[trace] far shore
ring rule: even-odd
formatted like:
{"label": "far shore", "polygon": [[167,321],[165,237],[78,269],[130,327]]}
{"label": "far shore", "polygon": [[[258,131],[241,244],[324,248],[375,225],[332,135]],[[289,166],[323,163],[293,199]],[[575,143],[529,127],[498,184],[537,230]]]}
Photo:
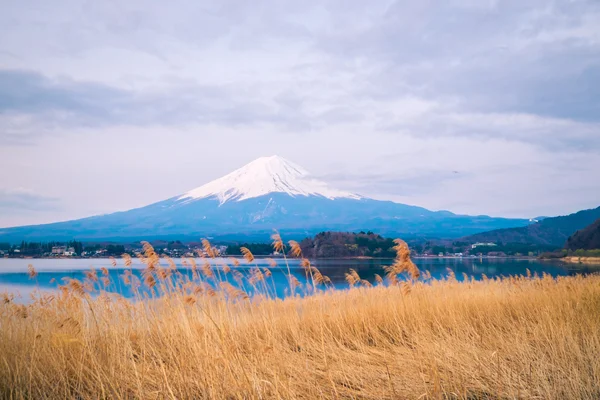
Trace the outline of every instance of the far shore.
{"label": "far shore", "polygon": [[570,256],[572,257],[567,257],[560,259],[568,263],[583,264],[587,264],[600,265],[600,257],[584,257]]}

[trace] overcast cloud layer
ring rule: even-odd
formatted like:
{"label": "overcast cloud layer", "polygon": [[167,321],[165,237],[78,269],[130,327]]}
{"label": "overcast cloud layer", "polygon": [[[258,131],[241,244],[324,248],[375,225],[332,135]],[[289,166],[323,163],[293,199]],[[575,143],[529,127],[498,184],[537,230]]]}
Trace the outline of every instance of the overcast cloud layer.
{"label": "overcast cloud layer", "polygon": [[463,213],[518,217],[564,214],[600,205],[600,4],[595,1],[395,1],[218,1],[22,1],[0,1],[0,226],[49,222],[132,208],[168,198],[210,181],[262,155],[278,154],[295,162],[334,185],[366,196]]}

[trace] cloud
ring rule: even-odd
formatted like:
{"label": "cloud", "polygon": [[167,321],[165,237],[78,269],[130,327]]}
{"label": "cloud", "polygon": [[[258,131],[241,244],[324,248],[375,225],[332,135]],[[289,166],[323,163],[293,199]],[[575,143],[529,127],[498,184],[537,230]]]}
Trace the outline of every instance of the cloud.
{"label": "cloud", "polygon": [[389,196],[422,195],[426,195],[435,191],[435,188],[444,183],[450,183],[454,180],[467,178],[473,174],[467,171],[448,170],[441,168],[439,169],[424,169],[403,171],[393,174],[388,171],[383,172],[343,173],[336,173],[320,175],[317,177],[327,182],[332,182],[349,190],[362,194],[362,192],[380,194],[384,193]]}
{"label": "cloud", "polygon": [[88,83],[74,82],[68,79],[56,80],[51,80],[36,72],[13,70],[0,70],[0,110],[4,112],[16,111],[29,114],[42,113],[51,111],[66,112],[88,116],[98,120],[102,120],[112,116],[114,105],[125,102],[128,96],[126,92],[103,85]]}
{"label": "cloud", "polygon": [[104,84],[78,81],[70,79],[51,79],[39,73],[19,70],[0,70],[0,122],[4,128],[0,134],[6,142],[17,144],[30,141],[31,136],[61,132],[61,128],[86,127],[99,128],[122,125],[139,126],[181,126],[189,124],[214,124],[233,127],[266,124],[277,125],[289,131],[309,129],[316,123],[324,124],[342,120],[346,121],[357,116],[342,107],[336,107],[307,111],[298,99],[302,96],[284,92],[274,94],[272,98],[268,96],[258,96],[261,89],[248,83],[244,86],[226,85],[203,85],[190,80],[170,80],[167,86],[159,89],[128,90]]}
{"label": "cloud", "polygon": [[[300,132],[351,121],[365,125],[365,129],[411,132],[420,136],[449,135],[491,137],[503,136],[544,145],[591,147],[600,130],[600,30],[595,22],[600,18],[600,4],[590,1],[476,2],[465,0],[436,4],[428,2],[311,2],[302,7],[259,1],[253,8],[230,2],[218,3],[181,1],[178,7],[132,1],[118,9],[106,4],[68,5],[67,1],[51,8],[38,4],[45,25],[39,25],[18,7],[11,8],[4,20],[5,40],[0,47],[26,58],[38,53],[38,58],[19,63],[8,57],[5,65],[22,66],[0,72],[0,108],[5,114],[32,117],[40,124],[19,126],[19,131],[46,132],[49,126],[180,126],[192,123],[239,127],[269,123],[284,131]],[[52,39],[61,63],[46,62],[57,57],[41,45]],[[71,19],[71,6],[79,10],[78,21]],[[22,47],[32,47],[36,52],[22,53]],[[31,70],[38,62],[45,67]],[[539,141],[541,134],[550,140]]]}
{"label": "cloud", "polygon": [[343,31],[325,35],[325,39],[319,42],[326,51],[341,57],[368,61],[374,68],[369,85],[365,85],[366,93],[383,98],[409,94],[455,102],[472,111],[487,112],[529,113],[538,115],[587,121],[599,121],[600,87],[598,80],[600,68],[600,29],[597,22],[600,17],[600,5],[594,1],[516,2],[479,2],[456,1],[437,4],[422,1],[417,5],[404,1],[398,1],[393,3],[380,18],[368,20],[365,25],[354,24]]}
{"label": "cloud", "polygon": [[254,113],[257,119],[261,118],[260,104],[234,104],[230,89],[225,87],[197,85],[192,82],[182,82],[172,85],[167,91],[161,90],[133,91],[98,83],[85,82],[68,79],[50,79],[37,72],[16,70],[0,70],[0,112],[21,115],[42,115],[56,121],[87,126],[102,126],[124,124],[133,125],[187,123],[193,121],[208,121],[219,120],[234,124],[247,118]]}
{"label": "cloud", "polygon": [[58,199],[37,194],[32,190],[23,188],[5,189],[0,188],[0,212],[4,213],[15,212],[39,212],[54,211],[62,209],[61,203]]}
{"label": "cloud", "polygon": [[104,84],[76,81],[69,79],[49,79],[41,74],[28,71],[0,70],[0,121],[4,128],[0,133],[6,143],[30,143],[32,135],[55,134],[65,127],[89,127],[98,128],[121,125],[142,126],[158,125],[175,127],[190,124],[206,125],[211,124],[235,127],[270,124],[289,132],[296,132],[351,123],[362,124],[368,129],[414,134],[420,137],[453,136],[473,136],[494,138],[503,137],[557,148],[572,147],[587,148],[600,146],[600,124],[524,113],[474,112],[456,106],[411,95],[376,101],[360,97],[336,100],[337,96],[312,99],[292,90],[251,98],[248,93],[261,93],[262,88],[219,86],[200,85],[192,81],[174,81],[161,90],[126,90]]}
{"label": "cloud", "polygon": [[[502,0],[400,1],[310,0],[301,3],[260,0],[251,3],[180,0],[170,3],[136,0],[124,3],[65,0],[50,3],[37,0],[27,4],[15,2],[0,15],[0,167],[7,169],[26,159],[29,164],[6,179],[5,186],[28,186],[66,202],[63,218],[138,206],[197,186],[265,153],[284,155],[344,187],[363,194],[456,211],[526,216],[564,212],[598,202],[598,188],[588,184],[600,161],[600,2],[589,0]],[[48,171],[77,174],[78,178],[58,191],[43,175]],[[107,200],[100,187],[117,181],[120,195]],[[162,185],[130,181],[133,175],[150,175]],[[558,195],[554,188],[565,188],[579,196]],[[58,215],[48,212],[46,222]]]}

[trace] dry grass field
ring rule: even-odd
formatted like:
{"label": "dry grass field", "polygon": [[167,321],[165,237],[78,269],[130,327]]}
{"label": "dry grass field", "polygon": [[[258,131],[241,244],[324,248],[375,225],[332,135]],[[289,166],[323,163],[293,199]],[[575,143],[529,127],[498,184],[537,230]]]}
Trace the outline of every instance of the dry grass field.
{"label": "dry grass field", "polygon": [[[328,290],[328,279],[306,261],[304,265],[312,287],[310,296],[291,296],[283,300],[268,296],[269,269],[254,269],[250,276],[238,276],[241,286],[233,286],[222,279],[223,274],[236,274],[236,265],[214,267],[208,258],[198,263],[189,259],[194,278],[186,279],[169,260],[160,260],[148,244],[140,257],[147,265],[142,283],[157,293],[150,299],[127,299],[101,290],[109,284],[106,271],[90,271],[85,282],[69,280],[56,294],[40,294],[28,304],[17,304],[8,293],[0,298],[0,398],[11,399],[315,399],[323,398],[364,399],[600,399],[600,276],[550,277],[524,276],[482,281],[433,280],[413,267],[406,244],[398,240],[398,260],[379,285],[372,287],[351,270],[348,275],[349,289],[342,291]],[[265,295],[248,298],[243,285],[263,286]],[[292,254],[301,256],[294,242],[290,244]],[[295,291],[298,283],[290,278],[290,288]],[[131,274],[122,278],[134,286]],[[284,244],[275,236],[276,248]]]}

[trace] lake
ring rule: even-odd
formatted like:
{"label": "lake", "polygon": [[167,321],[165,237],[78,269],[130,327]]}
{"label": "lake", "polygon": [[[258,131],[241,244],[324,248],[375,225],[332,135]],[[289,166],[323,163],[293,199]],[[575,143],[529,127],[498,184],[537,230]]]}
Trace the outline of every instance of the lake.
{"label": "lake", "polygon": [[[0,259],[0,293],[7,292],[18,294],[22,301],[26,301],[34,290],[51,291],[66,281],[62,278],[85,280],[85,271],[104,267],[108,269],[111,282],[108,290],[118,293],[126,297],[133,297],[132,288],[123,282],[123,275],[126,269],[131,269],[134,276],[140,277],[144,264],[135,258],[130,268],[125,268],[123,260],[117,259],[117,265],[113,266],[110,259]],[[434,278],[446,278],[451,270],[458,280],[462,280],[464,275],[480,280],[484,274],[489,277],[505,276],[525,274],[528,269],[533,274],[547,273],[553,276],[563,276],[600,271],[600,266],[568,264],[557,261],[542,261],[530,259],[420,258],[413,260],[421,271],[429,271]],[[351,268],[355,269],[362,279],[375,283],[375,273],[384,276],[383,267],[393,263],[393,259],[314,259],[314,265],[325,275],[331,279],[332,286],[336,289],[343,289],[348,287],[344,274]],[[268,260],[258,258],[251,264],[239,258],[240,266],[233,268],[240,271],[243,275],[248,276],[252,267],[257,266],[261,268],[269,267],[273,275],[266,280],[271,294],[281,298],[288,294],[287,267],[283,259],[276,259],[277,266],[270,268]],[[291,272],[302,284],[306,283],[305,273],[298,259],[288,259]],[[231,259],[213,259],[211,265],[216,266],[215,271],[233,284],[237,284],[230,274],[224,274],[221,267],[225,264],[233,267]],[[182,259],[174,259],[177,268],[184,276],[193,277],[189,265],[183,265]],[[34,279],[28,277],[28,264],[33,265],[38,274]],[[245,279],[243,285],[251,296],[255,290]]]}

